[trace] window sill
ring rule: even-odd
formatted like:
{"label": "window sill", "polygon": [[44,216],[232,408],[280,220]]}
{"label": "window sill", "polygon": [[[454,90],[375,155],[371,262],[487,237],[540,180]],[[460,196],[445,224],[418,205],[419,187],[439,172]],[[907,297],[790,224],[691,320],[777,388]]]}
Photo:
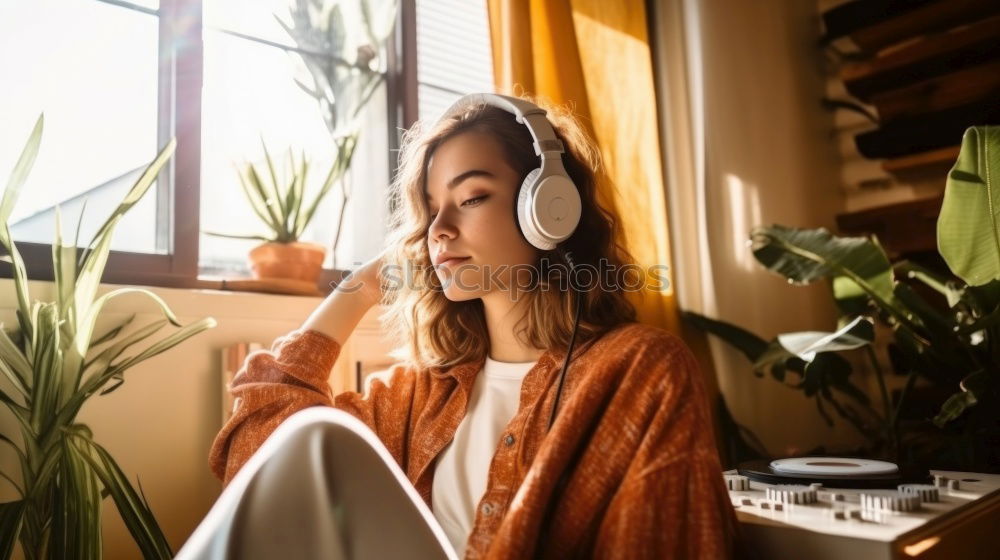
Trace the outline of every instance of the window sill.
{"label": "window sill", "polygon": [[[194,278],[176,275],[153,273],[144,273],[124,270],[120,271],[106,270],[101,280],[101,285],[126,285],[143,287],[217,291],[222,292],[246,292],[305,297],[324,297],[330,294],[336,286],[351,271],[324,269],[313,291],[306,287],[289,283],[275,282],[271,283],[255,281],[247,277],[235,278],[225,278],[217,276],[199,276]],[[51,265],[48,270],[33,274],[29,271],[29,282],[52,282]],[[11,267],[7,265],[0,268],[0,282],[8,281],[13,285]]]}
{"label": "window sill", "polygon": [[[271,321],[302,323],[323,299],[319,297],[308,297],[273,294],[225,291],[209,288],[174,288],[158,286],[141,286],[163,299],[174,313],[185,323],[192,318],[209,316],[220,318],[224,317],[228,321],[242,318],[258,320],[264,318]],[[146,297],[136,294],[128,294],[108,300],[102,312],[110,314],[145,314],[162,315],[158,304]],[[0,310],[11,313],[18,307],[13,279],[0,279]],[[54,282],[29,279],[29,292],[32,300],[51,301],[55,299]],[[97,297],[120,287],[102,282],[97,293]]]}

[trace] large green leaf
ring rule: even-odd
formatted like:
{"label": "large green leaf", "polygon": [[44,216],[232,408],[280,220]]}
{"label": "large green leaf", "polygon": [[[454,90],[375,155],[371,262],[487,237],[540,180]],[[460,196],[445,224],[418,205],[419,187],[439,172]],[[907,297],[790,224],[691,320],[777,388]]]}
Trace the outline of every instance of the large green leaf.
{"label": "large green leaf", "polygon": [[912,328],[919,328],[919,320],[906,311],[894,294],[896,283],[888,257],[874,238],[858,237],[837,237],[825,229],[798,229],[775,225],[768,227],[756,227],[751,233],[753,252],[757,260],[770,270],[787,278],[791,283],[808,284],[826,278],[833,280],[835,298],[839,300],[851,301],[861,297],[869,298],[899,322]]}
{"label": "large green leaf", "polygon": [[36,159],[39,150],[44,124],[44,115],[39,115],[31,133],[8,179],[0,205],[0,222],[7,223],[20,195],[20,190],[25,182]]}
{"label": "large green leaf", "polygon": [[937,238],[939,251],[953,273],[970,285],[978,286],[1000,278],[1000,126],[978,126],[969,128],[965,133],[958,159],[948,175],[942,207],[937,224]]}
{"label": "large green leaf", "polygon": [[147,167],[139,178],[117,207],[97,231],[84,252],[81,255],[78,268],[84,268],[84,262],[89,258],[94,246],[106,235],[108,230],[114,228],[118,220],[132,208],[145,194],[156,179],[162,168],[172,156],[176,149],[176,139],[172,137]]}
{"label": "large green leaf", "polygon": [[741,352],[752,362],[756,362],[768,348],[768,342],[752,333],[740,327],[726,322],[715,320],[693,312],[683,312],[682,317],[696,327],[711,334],[718,336]]}
{"label": "large green leaf", "polygon": [[17,541],[21,529],[26,505],[24,499],[12,502],[0,503],[0,559],[5,560],[11,558],[14,546]]}
{"label": "large green leaf", "polygon": [[101,523],[101,494],[99,480],[79,449],[63,438],[61,444],[63,449],[58,483],[55,488],[51,527],[48,545],[53,558],[77,558],[83,560],[99,560],[102,554]]}
{"label": "large green leaf", "polygon": [[113,458],[105,449],[88,438],[76,434],[72,442],[81,451],[80,455],[90,466],[112,498],[126,526],[146,559],[171,559],[173,554],[165,537],[157,523],[149,505],[143,496],[135,491],[124,473]]}
{"label": "large green leaf", "polygon": [[4,323],[0,322],[0,358],[18,377],[21,384],[26,387],[30,387],[32,380],[32,368],[26,357],[9,336],[3,327]]}
{"label": "large green leaf", "polygon": [[75,416],[80,407],[90,396],[99,390],[110,380],[143,361],[166,351],[198,333],[216,326],[215,319],[208,317],[196,321],[185,326],[153,344],[134,356],[130,356],[102,371],[96,371],[85,380],[81,387],[59,414],[60,419],[64,420]]}
{"label": "large green leaf", "polygon": [[28,289],[27,273],[23,261],[9,230],[9,218],[17,201],[22,187],[34,163],[39,149],[44,123],[44,115],[40,115],[19,158],[12,171],[0,202],[0,243],[9,253],[12,266],[19,311],[18,318],[21,323],[22,332],[30,332],[30,326],[25,322],[30,313],[30,299]]}
{"label": "large green leaf", "polygon": [[856,349],[869,344],[874,340],[874,328],[872,323],[867,317],[858,316],[843,327],[834,332],[807,331],[801,332],[780,334],[777,338],[780,344],[789,352],[808,362],[812,362],[818,353]]}
{"label": "large green leaf", "polygon": [[109,365],[125,351],[135,344],[144,340],[168,324],[168,319],[160,319],[140,328],[124,337],[118,340],[92,359],[88,360],[84,365],[84,371],[85,375],[88,369],[94,368],[99,372],[105,371]]}

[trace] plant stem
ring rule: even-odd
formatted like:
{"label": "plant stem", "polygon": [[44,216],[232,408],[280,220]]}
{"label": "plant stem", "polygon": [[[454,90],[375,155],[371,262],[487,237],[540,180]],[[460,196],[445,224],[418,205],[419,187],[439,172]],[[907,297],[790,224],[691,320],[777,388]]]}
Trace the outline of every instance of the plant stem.
{"label": "plant stem", "polygon": [[909,373],[905,384],[895,408],[892,420],[894,424],[898,423],[898,418],[905,400],[913,385],[915,384],[917,371],[912,369]]}
{"label": "plant stem", "polygon": [[336,269],[336,252],[339,245],[344,218],[347,210],[348,196],[344,182],[348,173],[344,173],[339,180],[342,194],[341,207],[338,219],[338,222],[332,249],[333,253],[332,257],[333,261],[333,268]]}
{"label": "plant stem", "polygon": [[896,427],[895,416],[893,412],[884,377],[884,373],[878,361],[878,358],[871,344],[865,346],[866,352],[871,362],[876,374],[883,404],[884,415],[884,419],[888,421],[887,429],[891,447],[894,456],[898,455],[898,436]]}

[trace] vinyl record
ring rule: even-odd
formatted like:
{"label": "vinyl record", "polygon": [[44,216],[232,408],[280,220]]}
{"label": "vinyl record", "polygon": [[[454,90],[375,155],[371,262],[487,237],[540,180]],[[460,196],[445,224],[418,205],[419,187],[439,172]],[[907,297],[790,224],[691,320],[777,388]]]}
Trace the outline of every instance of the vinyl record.
{"label": "vinyl record", "polygon": [[897,473],[899,469],[895,463],[869,459],[846,458],[840,457],[794,457],[771,461],[770,466],[773,471],[783,474],[800,475],[827,475],[850,476],[865,476]]}
{"label": "vinyl record", "polygon": [[[738,464],[737,472],[757,482],[769,484],[802,484],[819,483],[828,488],[839,488],[860,489],[883,488],[895,489],[899,484],[910,483],[927,483],[931,481],[930,473],[927,469],[900,468],[895,472],[890,472],[878,474],[823,474],[819,473],[811,474],[794,474],[786,473],[773,469],[770,461],[751,461]],[[828,458],[833,462],[844,458]],[[815,461],[818,457],[809,457]]]}

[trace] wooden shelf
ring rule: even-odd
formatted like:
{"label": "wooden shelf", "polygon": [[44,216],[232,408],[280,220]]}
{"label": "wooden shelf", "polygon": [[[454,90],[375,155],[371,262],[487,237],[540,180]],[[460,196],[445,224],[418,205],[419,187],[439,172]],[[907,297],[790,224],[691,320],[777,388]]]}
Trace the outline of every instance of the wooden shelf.
{"label": "wooden shelf", "polygon": [[909,254],[936,251],[936,224],[943,198],[939,196],[931,198],[905,202],[856,212],[838,214],[836,220],[839,230],[846,235],[861,235],[874,234],[893,259]]}
{"label": "wooden shelf", "polygon": [[913,37],[948,29],[1000,11],[1000,3],[990,0],[942,0],[911,10],[900,13],[897,17],[888,18],[874,25],[868,26],[851,33],[850,37],[862,51],[872,53]]}
{"label": "wooden shelf", "polygon": [[1000,59],[919,82],[912,85],[872,96],[870,103],[876,107],[880,121],[883,125],[896,120],[910,118],[971,103],[979,99],[989,98],[1000,98]]}
{"label": "wooden shelf", "polygon": [[[878,128],[862,131],[853,136],[857,152],[905,185],[927,193],[927,186],[944,188],[948,172],[956,161],[964,132],[971,125],[1000,124],[1000,0],[888,0],[882,1],[854,0],[828,10],[822,17],[828,26],[824,42],[838,41],[837,49],[858,55],[841,66],[839,76],[848,92],[858,100],[873,106],[878,115]],[[942,196],[932,197],[837,215],[837,223],[844,235],[875,234],[892,257],[936,257],[936,227]]]}
{"label": "wooden shelf", "polygon": [[950,147],[888,160],[882,163],[883,170],[903,181],[939,176],[943,183],[949,171],[957,159],[960,149],[960,144]]}
{"label": "wooden shelf", "polygon": [[851,94],[866,102],[875,94],[908,86],[926,79],[951,72],[958,69],[994,60],[1000,55],[1000,14],[949,31],[921,38],[877,57],[844,65],[839,76]]}

